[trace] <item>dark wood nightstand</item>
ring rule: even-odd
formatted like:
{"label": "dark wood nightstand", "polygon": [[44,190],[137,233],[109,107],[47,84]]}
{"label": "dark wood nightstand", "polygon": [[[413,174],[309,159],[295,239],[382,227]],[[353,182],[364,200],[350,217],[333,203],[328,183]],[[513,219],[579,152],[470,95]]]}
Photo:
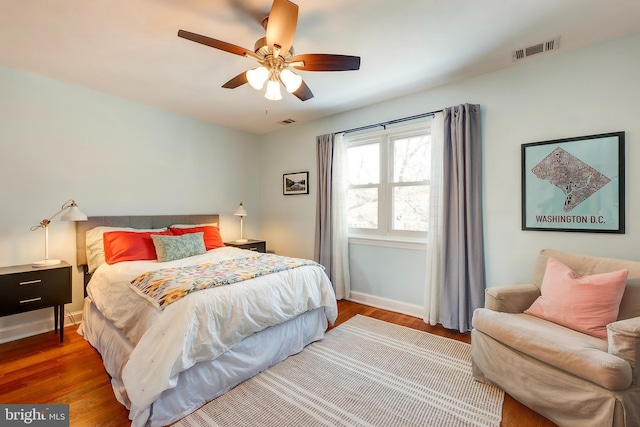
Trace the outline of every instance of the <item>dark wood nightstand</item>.
{"label": "dark wood nightstand", "polygon": [[72,302],[72,290],[71,265],[64,261],[59,264],[41,267],[34,267],[30,264],[0,268],[0,317],[54,306],[54,321],[56,334],[60,328],[60,342],[63,342],[64,332],[64,304]]}
{"label": "dark wood nightstand", "polygon": [[233,241],[229,242],[223,242],[227,246],[231,246],[239,248],[244,249],[255,251],[263,253],[266,253],[266,241],[262,240],[258,240],[248,239],[248,243],[237,243]]}

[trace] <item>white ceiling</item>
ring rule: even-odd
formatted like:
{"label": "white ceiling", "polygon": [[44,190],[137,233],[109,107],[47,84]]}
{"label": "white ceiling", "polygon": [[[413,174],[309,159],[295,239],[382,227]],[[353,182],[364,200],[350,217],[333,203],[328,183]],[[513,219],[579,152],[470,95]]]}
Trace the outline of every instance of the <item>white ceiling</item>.
{"label": "white ceiling", "polygon": [[299,72],[316,96],[305,103],[283,91],[283,100],[267,103],[262,93],[247,85],[231,90],[221,88],[223,83],[256,64],[253,60],[234,55],[177,37],[177,30],[183,29],[252,49],[256,40],[265,34],[260,22],[270,11],[270,0],[0,0],[0,65],[32,72],[207,121],[257,134],[280,129],[282,120],[308,121],[454,81],[517,65],[511,59],[511,51],[562,36],[560,50],[539,55],[552,55],[640,31],[640,0],[294,0],[299,6],[299,20],[294,45],[297,53],[327,53],[361,56],[361,70],[342,72]]}

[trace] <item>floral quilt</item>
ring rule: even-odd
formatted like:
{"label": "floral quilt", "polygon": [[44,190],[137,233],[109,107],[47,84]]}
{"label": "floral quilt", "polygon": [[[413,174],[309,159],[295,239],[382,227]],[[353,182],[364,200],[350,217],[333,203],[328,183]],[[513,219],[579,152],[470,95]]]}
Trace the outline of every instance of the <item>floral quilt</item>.
{"label": "floral quilt", "polygon": [[146,272],[132,280],[130,284],[131,288],[161,310],[192,292],[230,284],[307,265],[321,265],[313,261],[305,259],[280,256],[272,254],[261,254],[252,257],[230,259],[216,263],[206,263],[197,265],[164,269]]}

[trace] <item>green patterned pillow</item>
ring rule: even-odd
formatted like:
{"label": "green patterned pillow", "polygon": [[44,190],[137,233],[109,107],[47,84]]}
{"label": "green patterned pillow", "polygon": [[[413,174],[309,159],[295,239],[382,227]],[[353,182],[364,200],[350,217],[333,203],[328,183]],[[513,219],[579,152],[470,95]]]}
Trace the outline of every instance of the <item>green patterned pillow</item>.
{"label": "green patterned pillow", "polygon": [[204,254],[206,251],[204,243],[203,232],[194,233],[177,236],[157,235],[151,235],[156,251],[158,262],[164,262],[171,261],[196,255]]}

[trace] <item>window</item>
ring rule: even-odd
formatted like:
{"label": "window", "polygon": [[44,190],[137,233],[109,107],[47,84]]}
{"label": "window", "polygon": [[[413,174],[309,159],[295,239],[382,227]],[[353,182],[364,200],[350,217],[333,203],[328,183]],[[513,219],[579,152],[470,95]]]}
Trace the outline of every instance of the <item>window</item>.
{"label": "window", "polygon": [[347,198],[349,230],[351,236],[371,237],[389,239],[425,239],[428,226],[428,221],[431,150],[431,139],[429,123],[418,125],[407,125],[388,130],[371,132],[354,136],[346,135],[348,181]]}

